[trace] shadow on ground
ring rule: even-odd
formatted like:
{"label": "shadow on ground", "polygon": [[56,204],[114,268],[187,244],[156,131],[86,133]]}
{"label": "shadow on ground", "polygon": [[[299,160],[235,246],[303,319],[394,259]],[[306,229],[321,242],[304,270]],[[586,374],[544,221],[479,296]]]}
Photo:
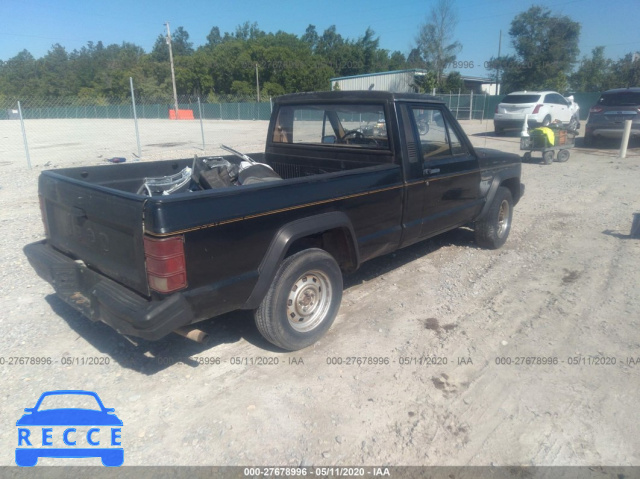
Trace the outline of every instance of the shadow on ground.
{"label": "shadow on ground", "polygon": [[[200,362],[192,357],[215,358],[216,347],[224,344],[237,343],[244,340],[261,350],[282,353],[287,352],[274,346],[262,337],[255,326],[252,311],[238,310],[198,324],[198,328],[208,334],[208,340],[204,343],[198,343],[176,334],[171,334],[157,341],[149,341],[138,338],[124,337],[102,322],[92,322],[53,294],[45,298],[55,313],[67,322],[70,328],[81,337],[87,341],[102,355],[106,355],[123,367],[151,376],[179,362],[197,368]],[[462,246],[476,248],[473,231],[467,228],[459,228],[432,239],[418,243],[388,255],[377,258],[363,264],[358,271],[345,277],[344,284],[345,290],[368,281],[398,268],[414,260],[447,246]]]}

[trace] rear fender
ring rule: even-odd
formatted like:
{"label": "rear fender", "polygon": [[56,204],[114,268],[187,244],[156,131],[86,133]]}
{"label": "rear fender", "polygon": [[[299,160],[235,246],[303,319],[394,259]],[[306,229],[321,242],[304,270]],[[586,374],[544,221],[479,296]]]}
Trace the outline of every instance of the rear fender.
{"label": "rear fender", "polygon": [[281,227],[275,235],[259,267],[259,278],[251,294],[242,309],[256,309],[266,294],[275,277],[278,268],[284,259],[290,247],[299,239],[312,235],[317,235],[329,230],[338,229],[346,230],[352,259],[354,264],[354,269],[358,268],[360,261],[356,237],[352,224],[347,215],[342,212],[331,212],[305,218],[291,222]]}

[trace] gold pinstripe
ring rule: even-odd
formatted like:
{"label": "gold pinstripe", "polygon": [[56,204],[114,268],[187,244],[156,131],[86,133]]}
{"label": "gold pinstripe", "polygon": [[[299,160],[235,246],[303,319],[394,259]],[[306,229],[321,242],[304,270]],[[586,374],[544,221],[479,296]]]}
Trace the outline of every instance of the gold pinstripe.
{"label": "gold pinstripe", "polygon": [[154,233],[147,232],[145,233],[156,237],[163,237],[175,235],[223,225],[241,221],[304,208],[343,200],[375,194],[396,189],[402,188],[406,186],[413,186],[427,182],[432,182],[470,174],[479,172],[475,170],[469,172],[439,177],[431,179],[422,179],[409,183],[392,186],[375,190],[318,201],[270,211],[226,220],[222,220],[217,222],[179,230],[168,233]]}

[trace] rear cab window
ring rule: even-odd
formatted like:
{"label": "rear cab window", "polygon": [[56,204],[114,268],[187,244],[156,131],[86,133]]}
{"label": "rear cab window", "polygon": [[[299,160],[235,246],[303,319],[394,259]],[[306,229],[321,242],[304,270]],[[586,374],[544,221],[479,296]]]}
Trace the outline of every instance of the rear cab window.
{"label": "rear cab window", "polygon": [[346,104],[306,104],[299,106],[282,106],[279,111],[272,137],[272,143],[339,147],[359,149],[390,150],[390,144],[384,105],[380,104],[365,105],[361,104],[354,105]]}
{"label": "rear cab window", "polygon": [[540,98],[539,94],[520,94],[516,95],[507,95],[500,103],[515,104],[520,104],[537,103]]}
{"label": "rear cab window", "polygon": [[603,106],[640,106],[640,92],[617,92],[613,93],[603,93],[598,102],[598,105]]}

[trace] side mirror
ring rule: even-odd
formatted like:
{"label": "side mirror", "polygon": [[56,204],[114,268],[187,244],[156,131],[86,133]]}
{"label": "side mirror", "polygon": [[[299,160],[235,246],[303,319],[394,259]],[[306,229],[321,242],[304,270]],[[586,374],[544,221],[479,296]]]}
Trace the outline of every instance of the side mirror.
{"label": "side mirror", "polygon": [[325,144],[335,144],[337,139],[335,135],[327,135],[322,138],[322,143]]}

